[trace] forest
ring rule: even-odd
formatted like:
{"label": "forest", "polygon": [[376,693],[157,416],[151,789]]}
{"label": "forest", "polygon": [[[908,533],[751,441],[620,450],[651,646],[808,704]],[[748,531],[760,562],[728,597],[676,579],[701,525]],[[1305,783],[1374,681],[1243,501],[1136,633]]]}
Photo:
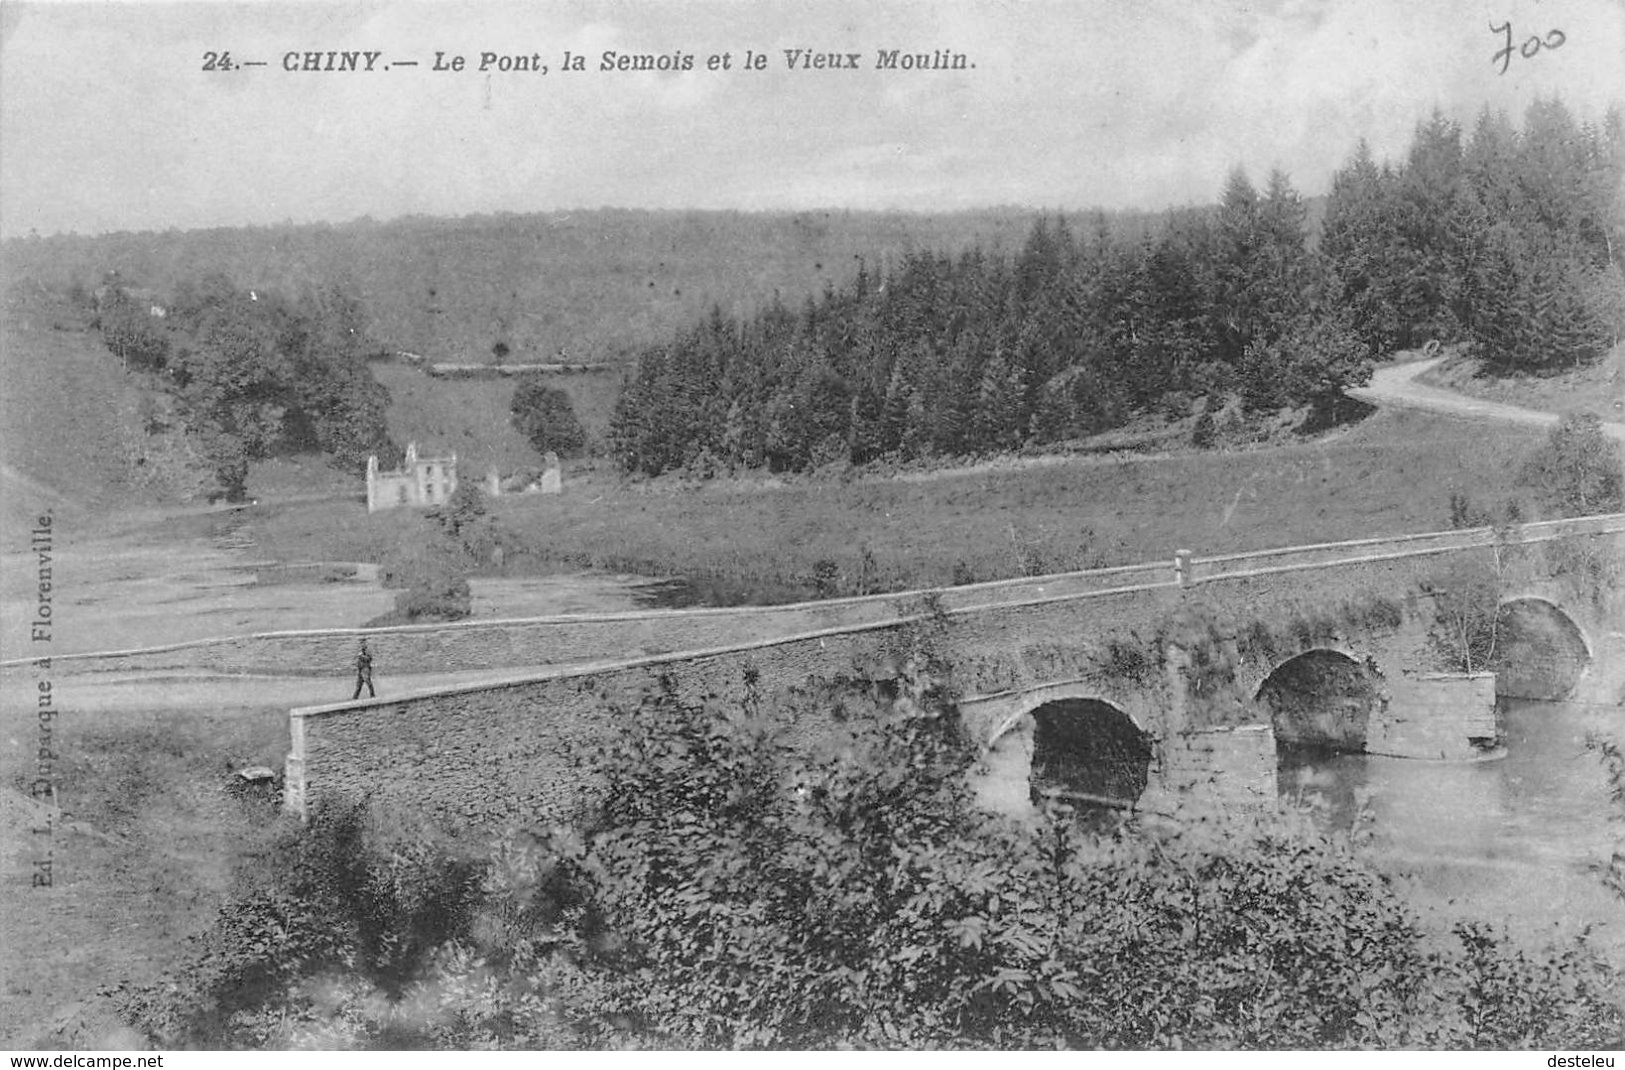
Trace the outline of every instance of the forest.
{"label": "forest", "polygon": [[1482,112],[1469,133],[1441,113],[1418,125],[1403,161],[1378,163],[1363,141],[1336,174],[1318,235],[1307,227],[1305,201],[1280,169],[1259,187],[1239,167],[1227,177],[1217,206],[1172,211],[1140,238],[1125,238],[1098,214],[1079,227],[1063,216],[1041,217],[1013,257],[975,245],[957,253],[913,251],[885,271],[863,263],[852,280],[792,309],[775,300],[753,316],[730,315],[719,307],[663,344],[644,348],[614,415],[611,446],[625,471],[653,475],[680,469],[702,474],[745,467],[797,472],[839,462],[977,455],[1061,442],[1118,427],[1140,412],[1197,417],[1192,444],[1206,445],[1214,414],[1233,399],[1245,413],[1301,406],[1334,411],[1344,388],[1364,382],[1375,359],[1426,343],[1463,344],[1501,374],[1550,372],[1596,359],[1616,342],[1625,321],[1625,213],[1618,194],[1625,175],[1625,118],[1612,109],[1601,124],[1578,122],[1559,99],[1531,105],[1519,130],[1503,113]]}

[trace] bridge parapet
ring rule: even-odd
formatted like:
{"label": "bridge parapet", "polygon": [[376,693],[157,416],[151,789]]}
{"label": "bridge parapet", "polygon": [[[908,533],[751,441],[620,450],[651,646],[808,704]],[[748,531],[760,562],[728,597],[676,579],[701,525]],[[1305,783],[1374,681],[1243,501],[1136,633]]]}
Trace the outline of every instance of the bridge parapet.
{"label": "bridge parapet", "polygon": [[[1188,559],[1181,570],[1173,555],[1163,561],[941,588],[782,605],[631,612],[400,626],[376,629],[348,628],[258,633],[127,650],[57,655],[61,673],[171,670],[300,675],[343,675],[350,669],[358,640],[367,638],[382,664],[430,665],[444,672],[582,664],[724,646],[775,636],[788,638],[830,628],[873,627],[902,622],[930,604],[952,614],[1056,603],[1120,593],[1198,587],[1226,580],[1440,554],[1488,546],[1548,542],[1569,536],[1625,532],[1625,514],[1528,524],[1501,532],[1488,528],[1360,540]],[[0,669],[26,668],[27,658],[0,662]]]}
{"label": "bridge parapet", "polygon": [[1193,558],[1189,585],[1240,576],[1263,575],[1275,572],[1317,567],[1350,566],[1393,558],[1422,556],[1487,547],[1543,543],[1575,536],[1625,533],[1625,513],[1533,523],[1498,528],[1485,527],[1381,538],[1372,538],[1250,552]]}

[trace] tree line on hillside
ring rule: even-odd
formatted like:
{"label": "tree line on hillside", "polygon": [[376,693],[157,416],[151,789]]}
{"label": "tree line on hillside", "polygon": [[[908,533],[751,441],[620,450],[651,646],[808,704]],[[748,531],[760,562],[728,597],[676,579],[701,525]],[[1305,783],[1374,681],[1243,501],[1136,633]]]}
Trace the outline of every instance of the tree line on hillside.
{"label": "tree line on hillside", "polygon": [[740,467],[798,471],[830,463],[983,454],[1060,441],[1119,427],[1137,412],[1204,413],[1192,437],[1201,445],[1215,409],[1233,395],[1250,411],[1335,403],[1344,388],[1365,381],[1375,357],[1426,341],[1468,343],[1498,370],[1535,372],[1594,359],[1616,341],[1625,317],[1625,223],[1617,194],[1625,172],[1625,123],[1614,109],[1601,126],[1578,124],[1559,100],[1532,105],[1520,133],[1504,116],[1484,112],[1470,137],[1440,113],[1419,126],[1403,163],[1378,165],[1363,142],[1336,176],[1319,242],[1311,241],[1304,204],[1286,172],[1272,171],[1261,191],[1240,168],[1230,173],[1217,207],[1171,212],[1157,230],[1127,241],[1100,218],[1080,237],[1064,217],[1038,219],[1013,258],[974,246],[959,254],[916,252],[878,274],[862,266],[854,279],[793,311],[776,300],[752,317],[712,314],[642,355],[614,414],[611,445],[625,470],[647,474]]}
{"label": "tree line on hillside", "polygon": [[240,289],[221,275],[181,283],[157,316],[150,301],[138,300],[124,287],[109,285],[98,297],[97,321],[106,343],[129,370],[152,374],[154,382],[177,399],[187,432],[199,439],[225,499],[242,500],[250,462],[281,453],[319,451],[346,471],[363,472],[369,453],[393,454],[384,419],[388,391],[370,375],[365,363],[369,347],[361,304],[338,286],[312,287],[295,302],[269,292]]}

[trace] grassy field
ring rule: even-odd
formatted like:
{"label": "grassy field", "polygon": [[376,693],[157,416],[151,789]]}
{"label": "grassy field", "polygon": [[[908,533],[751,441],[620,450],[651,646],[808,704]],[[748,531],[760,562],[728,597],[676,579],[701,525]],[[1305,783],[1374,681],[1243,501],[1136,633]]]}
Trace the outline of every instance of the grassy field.
{"label": "grassy field", "polygon": [[795,484],[779,487],[721,484],[688,489],[654,486],[579,485],[567,503],[506,502],[500,516],[535,555],[567,567],[590,565],[623,571],[717,579],[749,587],[806,589],[817,561],[835,561],[843,592],[860,586],[895,589],[1169,558],[1181,546],[1207,554],[1448,527],[1448,498],[1454,490],[1494,502],[1519,493],[1515,470],[1541,437],[1422,415],[1383,412],[1336,438],[1229,454],[1193,453],[1165,458],[1079,459],[942,474],[925,480]]}
{"label": "grassy field", "polygon": [[[1112,457],[1016,458],[965,469],[850,480],[625,481],[601,465],[571,470],[560,497],[505,498],[491,504],[508,549],[502,571],[513,576],[594,569],[693,580],[709,601],[748,601],[812,597],[819,562],[833,562],[835,591],[888,590],[1169,558],[1180,547],[1206,554],[1448,528],[1450,495],[1458,491],[1487,504],[1530,493],[1516,481],[1521,461],[1543,441],[1540,432],[1401,411],[1380,411],[1363,422],[1325,437],[1234,452]],[[283,560],[372,559],[393,540],[411,537],[418,520],[390,513],[369,517],[355,502],[328,502],[261,509],[252,522],[261,553]]]}
{"label": "grassy field", "polygon": [[117,1023],[108,1000],[95,998],[100,987],[151,979],[173,960],[183,940],[209,923],[230,889],[234,864],[279,820],[273,799],[235,797],[227,788],[229,771],[251,763],[279,767],[287,744],[287,711],[280,706],[192,711],[181,717],[168,710],[66,711],[56,720],[61,819],[49,841],[54,863],[51,888],[29,888],[27,873],[41,851],[41,810],[24,797],[31,772],[17,748],[0,749],[0,828],[9,889],[6,910],[0,913],[0,947],[5,948],[4,992],[0,996],[0,1045],[11,1047],[36,1040],[63,1015],[68,1017],[68,1037],[81,1047],[95,1047]]}

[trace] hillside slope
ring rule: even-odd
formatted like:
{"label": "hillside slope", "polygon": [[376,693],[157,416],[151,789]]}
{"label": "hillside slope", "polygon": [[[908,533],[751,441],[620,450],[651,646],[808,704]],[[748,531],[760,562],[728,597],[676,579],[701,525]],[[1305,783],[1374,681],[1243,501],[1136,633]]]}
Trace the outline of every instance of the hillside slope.
{"label": "hillside slope", "polygon": [[25,281],[8,289],[0,319],[0,456],[5,531],[11,535],[46,507],[74,516],[118,502],[132,503],[162,499],[164,488],[144,485],[132,457],[142,437],[140,413],[145,391],[125,373],[77,308]]}
{"label": "hillside slope", "polygon": [[482,473],[493,463],[504,471],[541,465],[542,459],[509,423],[509,407],[515,386],[514,380],[467,380],[431,378],[415,368],[399,364],[381,363],[372,365],[373,376],[391,392],[386,417],[390,435],[400,446],[416,441],[424,451],[437,455],[455,451],[463,478]]}
{"label": "hillside slope", "polygon": [[[332,281],[352,287],[369,313],[371,333],[387,345],[443,360],[485,361],[499,341],[509,347],[510,363],[554,359],[561,351],[575,361],[616,360],[635,347],[666,341],[675,330],[692,324],[714,304],[730,312],[746,313],[778,296],[793,309],[829,284],[844,285],[856,274],[860,257],[872,270],[911,251],[958,251],[975,243],[1013,253],[1026,237],[1036,213],[1017,209],[993,209],[936,215],[834,211],[797,213],[663,212],[605,209],[581,212],[209,230],[166,233],[130,233],[6,242],[6,256],[51,286],[94,285],[112,269],[128,282],[168,293],[178,282],[221,271],[239,284],[296,295],[307,285]],[[1154,217],[1113,216],[1112,226],[1135,234]]]}
{"label": "hillside slope", "polygon": [[[156,437],[145,432],[146,417],[169,406],[169,400],[139,375],[127,374],[90,323],[86,311],[28,279],[9,288],[0,320],[0,499],[6,533],[14,544],[46,507],[68,518],[81,518],[145,506],[175,505],[194,500],[210,483],[206,467],[188,452],[192,443],[178,430]],[[390,434],[401,445],[414,440],[431,450],[458,452],[466,475],[479,475],[494,463],[504,472],[541,465],[542,459],[510,424],[509,407],[515,382],[437,379],[404,364],[373,364],[373,375],[392,392],[387,417]],[[255,492],[283,496],[359,488],[354,476],[336,472],[318,456],[257,462],[251,480]],[[596,438],[604,434],[620,378],[609,373],[553,376],[573,397],[578,414]]]}

